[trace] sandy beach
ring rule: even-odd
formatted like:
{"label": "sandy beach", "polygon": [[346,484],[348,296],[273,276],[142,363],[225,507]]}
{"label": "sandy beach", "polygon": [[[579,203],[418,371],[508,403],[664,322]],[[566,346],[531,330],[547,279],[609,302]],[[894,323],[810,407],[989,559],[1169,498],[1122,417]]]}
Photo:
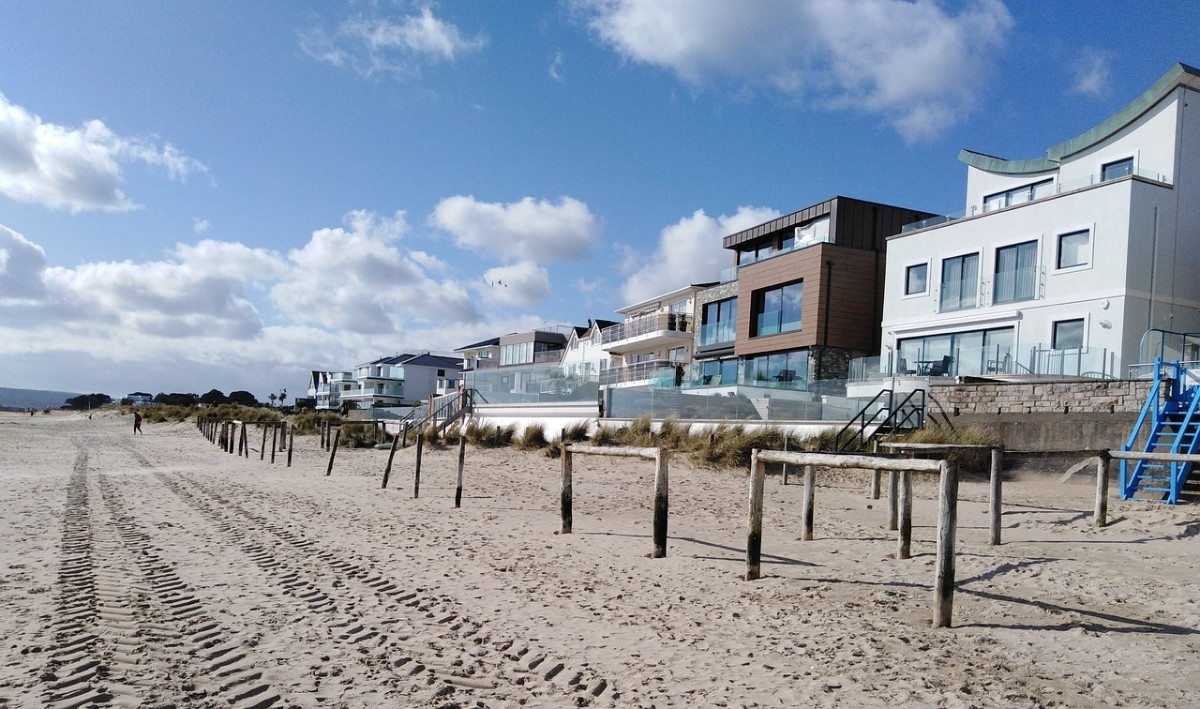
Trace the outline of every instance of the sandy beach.
{"label": "sandy beach", "polygon": [[462,508],[453,508],[457,449],[425,451],[419,500],[412,495],[413,448],[398,451],[388,489],[379,488],[387,451],[341,450],[331,477],[316,436],[297,437],[292,468],[259,460],[256,439],[250,459],[229,455],[207,441],[192,424],[155,424],[135,438],[129,416],[56,414],[49,416],[0,415],[0,658],[0,706],[424,707],[917,706],[1200,706],[1199,516],[1195,507],[1111,501],[1107,529],[1092,527],[1092,480],[1083,474],[1062,485],[1052,475],[1007,482],[1003,546],[988,546],[987,483],[969,480],[961,484],[954,628],[930,628],[937,493],[932,482],[917,482],[912,560],[897,561],[884,500],[869,500],[867,474],[821,474],[816,499],[816,540],[800,542],[802,487],[767,479],[761,581],[744,582],[747,474],[699,468],[680,458],[671,461],[669,556],[651,559],[652,462],[579,455],[574,472],[574,534],[559,535],[559,461],[538,453],[467,448]]}

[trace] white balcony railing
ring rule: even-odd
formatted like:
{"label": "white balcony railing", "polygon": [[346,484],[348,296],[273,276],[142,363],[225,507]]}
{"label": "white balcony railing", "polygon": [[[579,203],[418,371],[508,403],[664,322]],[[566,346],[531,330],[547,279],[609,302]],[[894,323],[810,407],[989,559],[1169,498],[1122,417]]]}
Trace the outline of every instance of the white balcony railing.
{"label": "white balcony railing", "polygon": [[690,318],[687,314],[660,313],[634,318],[622,323],[605,328],[601,331],[602,345],[606,345],[658,332],[688,332],[690,328]]}

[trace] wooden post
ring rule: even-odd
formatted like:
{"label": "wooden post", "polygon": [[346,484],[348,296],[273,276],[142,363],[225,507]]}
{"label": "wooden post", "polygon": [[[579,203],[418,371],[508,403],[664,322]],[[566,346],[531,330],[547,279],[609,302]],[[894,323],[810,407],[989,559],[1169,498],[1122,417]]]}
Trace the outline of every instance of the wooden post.
{"label": "wooden post", "polygon": [[562,468],[560,502],[561,524],[561,534],[572,534],[573,514],[572,453],[567,446],[563,446],[562,453]]}
{"label": "wooden post", "polygon": [[[870,498],[877,501],[880,497],[882,471],[877,468],[873,470],[871,481]],[[878,440],[872,440],[872,453],[878,453],[879,444]]]}
{"label": "wooden post", "polygon": [[745,580],[750,581],[759,579],[761,575],[760,559],[761,555],[762,515],[766,463],[758,460],[759,450],[755,448],[752,452],[749,497],[748,531],[746,557],[746,569]]}
{"label": "wooden post", "polygon": [[267,440],[267,428],[265,424],[259,424],[262,429],[262,439],[260,449],[260,461],[265,459],[266,446]]}
{"label": "wooden post", "polygon": [[[789,467],[787,463],[782,463],[782,484],[786,486],[789,484]],[[789,436],[785,433],[783,443],[783,451],[788,453],[789,447]]]}
{"label": "wooden post", "polygon": [[294,427],[288,431],[289,438],[287,452],[287,463],[286,467],[290,468],[292,463],[292,456],[294,448]]}
{"label": "wooden post", "polygon": [[990,527],[989,540],[989,545],[995,546],[1003,543],[1001,538],[1002,496],[1003,450],[999,448],[992,448],[991,453],[989,500]]}
{"label": "wooden post", "polygon": [[952,622],[953,598],[955,587],[955,542],[957,518],[958,473],[956,464],[949,461],[943,461],[940,476],[938,534],[935,568],[936,566],[933,628],[950,627]]}
{"label": "wooden post", "polygon": [[392,445],[391,445],[387,462],[384,472],[381,487],[381,489],[386,489],[388,483],[393,462],[397,447],[400,440],[399,435],[393,437]]}
{"label": "wooden post", "polygon": [[278,424],[272,424],[271,428],[272,430],[272,446],[271,451],[272,453],[270,461],[273,465],[275,463],[275,459],[278,442],[279,430]]}
{"label": "wooden post", "polygon": [[653,522],[653,541],[654,545],[653,558],[662,558],[666,556],[667,550],[668,524],[668,479],[669,451],[663,447],[659,447],[656,453],[655,462],[654,505]]}
{"label": "wooden post", "polygon": [[418,433],[416,445],[416,454],[414,476],[414,490],[413,488],[414,499],[419,498],[421,465],[422,459],[422,453],[424,437],[418,428]]}
{"label": "wooden post", "polygon": [[243,425],[240,440],[242,450],[242,454],[246,459],[250,458],[247,426]]}
{"label": "wooden post", "polygon": [[290,449],[290,444],[288,435],[289,431],[289,427],[287,421],[285,420],[281,422],[280,447],[281,453],[285,448]]}
{"label": "wooden post", "polygon": [[897,559],[909,559],[911,554],[912,524],[912,480],[910,471],[899,472],[899,526]]}
{"label": "wooden post", "polygon": [[330,456],[328,462],[326,476],[330,476],[332,471],[333,466],[340,438],[340,427],[335,431],[331,449]]}
{"label": "wooden post", "polygon": [[464,467],[465,463],[466,437],[460,430],[459,441],[458,460],[455,499],[455,508],[460,508],[461,506]]}
{"label": "wooden post", "polygon": [[887,495],[888,511],[888,531],[894,531],[898,529],[898,475],[896,471],[889,470],[888,475],[888,491]]}
{"label": "wooden post", "polygon": [[808,464],[804,466],[804,490],[802,508],[803,528],[801,541],[809,541],[813,540],[814,523],[815,489],[815,466]]}
{"label": "wooden post", "polygon": [[1109,484],[1110,464],[1111,459],[1107,452],[1102,452],[1097,458],[1096,469],[1096,493],[1094,511],[1094,526],[1101,529],[1107,525],[1107,497]]}
{"label": "wooden post", "polygon": [[403,423],[402,440],[401,447],[407,447],[408,442],[407,441],[409,431],[410,423],[408,420]]}

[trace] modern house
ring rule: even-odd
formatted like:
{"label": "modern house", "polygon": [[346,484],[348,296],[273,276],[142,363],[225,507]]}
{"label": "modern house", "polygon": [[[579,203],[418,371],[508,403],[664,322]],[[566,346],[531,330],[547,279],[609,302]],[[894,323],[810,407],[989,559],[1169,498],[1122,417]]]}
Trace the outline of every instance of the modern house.
{"label": "modern house", "polygon": [[601,386],[630,386],[654,383],[669,386],[679,386],[691,365],[694,342],[694,311],[695,295],[712,284],[686,286],[616,310],[625,318],[623,322],[612,324],[601,331],[601,347],[611,358],[611,365],[600,375]]}
{"label": "modern house", "polygon": [[695,293],[699,328],[695,328],[693,380],[705,385],[736,383],[803,390],[813,381],[847,378],[850,360],[880,349],[879,333],[874,324],[879,322],[883,311],[886,237],[899,233],[903,225],[931,216],[924,212],[839,196],[725,237],[722,245],[733,252],[734,266],[722,275],[722,283]]}
{"label": "modern house", "polygon": [[1125,377],[1128,365],[1140,362],[1139,342],[1151,328],[1181,333],[1200,332],[1200,99],[1200,70],[1179,64],[1113,117],[1079,136],[1048,149],[1044,157],[1011,161],[965,150],[958,157],[968,166],[964,213],[918,221],[888,239],[884,306],[879,353],[899,374],[990,375],[1019,374]]}
{"label": "modern house", "polygon": [[431,397],[456,391],[461,374],[462,364],[460,359],[427,353],[407,353],[357,365],[353,371],[312,371],[308,396],[315,400],[315,410],[330,410],[343,408],[364,409],[409,406],[417,405]]}
{"label": "modern house", "polygon": [[486,399],[510,398],[536,400],[546,386],[546,380],[553,378],[562,379],[561,364],[569,339],[577,334],[577,328],[563,325],[554,325],[523,332],[513,333],[471,344],[454,351],[464,356],[463,367],[469,374],[469,385]]}
{"label": "modern house", "polygon": [[587,327],[575,327],[567,340],[560,363],[564,376],[585,381],[597,381],[611,365],[612,358],[609,353],[603,346],[603,330],[616,324],[613,320],[590,320]]}

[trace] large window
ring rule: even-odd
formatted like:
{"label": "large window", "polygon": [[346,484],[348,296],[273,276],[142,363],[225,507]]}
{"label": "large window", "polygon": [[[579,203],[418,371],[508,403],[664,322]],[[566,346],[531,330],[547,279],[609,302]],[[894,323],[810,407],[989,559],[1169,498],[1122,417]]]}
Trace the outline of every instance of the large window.
{"label": "large window", "polygon": [[784,286],[756,291],[752,298],[751,329],[750,336],[755,337],[772,335],[800,330],[803,295],[803,282],[796,282]]}
{"label": "large window", "polygon": [[533,341],[502,345],[500,348],[500,364],[505,366],[510,365],[528,363],[533,362],[534,346]]}
{"label": "large window", "polygon": [[709,303],[703,305],[700,346],[704,346],[735,341],[736,330],[737,298],[733,298]]}
{"label": "large window", "polygon": [[1133,166],[1133,157],[1124,159],[1102,165],[1101,180],[1104,181],[1114,179],[1132,174]]}
{"label": "large window", "polygon": [[744,376],[746,384],[764,386],[771,386],[783,388],[805,388],[808,378],[809,354],[807,348],[752,357],[745,360]]}
{"label": "large window", "polygon": [[940,311],[952,311],[976,307],[978,286],[978,254],[968,254],[962,256],[944,259],[942,265],[940,304]]}
{"label": "large window", "polygon": [[1052,349],[1058,350],[1081,349],[1084,343],[1085,323],[1084,318],[1059,321],[1053,323],[1052,344]]}
{"label": "large window", "polygon": [[996,254],[993,304],[999,304],[1030,300],[1035,297],[1036,287],[1038,241],[1031,241],[997,249]]}
{"label": "large window", "polygon": [[987,212],[1004,207],[1012,206],[1039,199],[1053,194],[1053,179],[1048,179],[984,197],[983,211]]}
{"label": "large window", "polygon": [[1083,230],[1058,235],[1058,251],[1056,265],[1058,269],[1063,269],[1088,265],[1090,261],[1090,230]]}
{"label": "large window", "polygon": [[[1015,330],[1011,326],[981,330],[939,334],[899,340],[897,350],[895,366],[898,374],[923,375],[940,369],[942,374],[967,375],[980,375],[1004,373],[1014,373],[1017,369],[1013,351]],[[948,355],[950,368],[942,368]]]}
{"label": "large window", "polygon": [[699,362],[700,383],[704,385],[714,385],[723,384],[728,385],[737,384],[738,362],[735,358],[720,360],[712,360]]}
{"label": "large window", "polygon": [[917,295],[926,293],[928,289],[928,263],[911,265],[907,267],[905,273],[905,295]]}

